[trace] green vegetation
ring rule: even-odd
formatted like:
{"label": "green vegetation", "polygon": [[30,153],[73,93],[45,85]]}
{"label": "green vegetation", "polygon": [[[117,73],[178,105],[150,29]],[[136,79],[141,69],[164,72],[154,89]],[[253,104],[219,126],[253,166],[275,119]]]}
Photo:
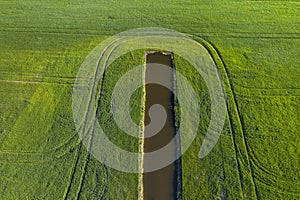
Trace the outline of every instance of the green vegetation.
{"label": "green vegetation", "polygon": [[[2,0],[0,4],[0,181],[0,199],[138,199],[139,175],[123,173],[107,167],[88,154],[83,145],[79,142],[72,116],[72,87],[78,70],[84,59],[94,47],[109,36],[132,28],[153,26],[169,28],[186,33],[203,45],[211,54],[222,76],[227,96],[228,114],[225,126],[217,145],[209,155],[201,160],[197,157],[207,128],[210,116],[210,103],[207,89],[201,77],[185,59],[175,55],[176,69],[186,76],[197,92],[201,109],[201,117],[197,138],[182,158],[183,182],[183,199],[299,199],[300,175],[300,139],[299,135],[300,125],[299,103],[300,87],[299,77],[300,71],[300,63],[299,2],[290,0],[265,1],[211,0],[155,1],[79,1],[31,1]],[[116,144],[125,149],[137,152],[139,148],[139,141],[121,132],[113,121],[110,109],[111,92],[118,79],[131,68],[143,63],[143,49],[125,55],[116,60],[108,69],[103,84],[103,90],[98,118],[110,139]],[[141,106],[142,88],[131,97],[131,110],[134,121],[139,122],[141,117]]]}

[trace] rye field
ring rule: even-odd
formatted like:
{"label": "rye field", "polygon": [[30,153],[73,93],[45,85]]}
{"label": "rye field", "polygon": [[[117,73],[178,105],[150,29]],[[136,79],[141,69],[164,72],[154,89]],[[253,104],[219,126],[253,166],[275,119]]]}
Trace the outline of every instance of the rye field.
{"label": "rye field", "polygon": [[[267,200],[280,199],[289,200],[300,199],[300,24],[300,2],[296,0],[202,0],[144,1],[130,0],[118,1],[96,0],[89,1],[77,0],[72,1],[62,0],[29,1],[0,0],[0,199],[6,200],[27,199],[129,199],[139,199],[141,178],[139,174],[122,172],[106,166],[89,153],[80,140],[74,122],[72,108],[72,96],[73,86],[79,69],[86,56],[100,43],[111,36],[130,29],[148,27],[161,27],[176,30],[192,38],[205,48],[218,70],[222,79],[226,96],[227,111],[225,124],[217,144],[209,154],[201,160],[198,155],[210,120],[210,101],[208,89],[203,79],[190,63],[179,55],[174,55],[176,70],[185,76],[196,92],[201,113],[196,139],[182,157],[182,191],[179,196],[186,200],[211,199],[244,199]],[[141,145],[139,139],[128,135],[117,126],[112,115],[111,97],[117,81],[132,68],[145,63],[144,52],[152,49],[140,49],[123,55],[114,61],[106,70],[104,78],[99,83],[100,96],[97,100],[97,117],[99,123],[110,140],[119,147],[132,152],[139,152]],[[129,100],[132,120],[139,124],[143,117],[143,88],[138,88]]]}

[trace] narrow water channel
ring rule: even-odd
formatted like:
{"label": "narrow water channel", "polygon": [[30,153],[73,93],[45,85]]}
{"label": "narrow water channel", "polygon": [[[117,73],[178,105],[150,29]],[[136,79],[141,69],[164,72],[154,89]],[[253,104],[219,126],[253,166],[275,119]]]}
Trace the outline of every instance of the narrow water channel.
{"label": "narrow water channel", "polygon": [[[167,117],[166,122],[164,126],[159,133],[149,138],[145,138],[144,143],[144,152],[149,152],[157,150],[161,148],[170,142],[174,136],[176,131],[174,121],[174,105],[173,101],[174,97],[173,92],[163,86],[156,84],[147,84],[145,90],[146,88],[145,114],[144,121],[145,125],[150,124],[149,110],[153,104],[158,104],[162,105],[165,109],[167,113]],[[143,176],[144,200],[172,200],[176,199],[176,191],[177,187],[176,176],[176,166],[175,162],[166,167],[156,171],[152,172],[144,173]],[[145,75],[146,83],[149,76],[157,75],[158,71],[156,72],[153,67],[147,69],[147,65],[148,67],[151,62],[151,66],[162,64],[167,66],[172,67],[172,60],[171,55],[166,55],[159,52],[152,53],[148,53],[146,56],[146,70]],[[170,71],[170,74],[164,74],[165,81],[167,81],[171,85],[173,85],[173,75]],[[174,146],[174,152],[167,156],[175,157],[176,150],[176,146]],[[144,165],[151,163],[151,160],[144,159]],[[145,128],[145,136],[147,136],[147,128]]]}

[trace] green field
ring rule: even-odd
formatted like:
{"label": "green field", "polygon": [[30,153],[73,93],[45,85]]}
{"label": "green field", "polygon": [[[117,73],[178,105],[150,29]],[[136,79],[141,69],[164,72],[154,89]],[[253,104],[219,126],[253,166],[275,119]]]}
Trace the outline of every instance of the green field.
{"label": "green field", "polygon": [[[205,47],[214,61],[222,77],[227,98],[227,116],[224,129],[216,146],[210,154],[203,159],[199,159],[198,154],[210,120],[210,103],[208,90],[202,78],[188,62],[177,54],[174,59],[176,69],[188,79],[198,95],[201,113],[197,137],[191,146],[182,157],[182,199],[300,199],[300,193],[300,97],[300,48],[300,2],[295,0],[226,0],[138,1],[134,0],[114,1],[71,1],[1,0],[0,6],[0,199],[138,199],[140,176],[136,174],[124,173],[105,166],[90,155],[80,141],[75,128],[72,111],[72,89],[80,65],[91,50],[104,40],[117,33],[138,27],[163,27],[185,33]],[[139,140],[125,134],[117,127],[111,114],[111,95],[115,84],[120,77],[133,67],[144,63],[144,50],[137,50],[120,57],[108,67],[104,79],[100,84],[103,94],[99,102],[98,120],[112,142],[128,151],[139,152]],[[138,123],[142,120],[142,87],[130,99],[132,119]]]}

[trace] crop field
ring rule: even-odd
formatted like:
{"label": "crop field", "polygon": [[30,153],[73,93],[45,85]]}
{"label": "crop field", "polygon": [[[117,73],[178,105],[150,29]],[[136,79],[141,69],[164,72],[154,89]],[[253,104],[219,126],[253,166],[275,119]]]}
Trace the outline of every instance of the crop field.
{"label": "crop field", "polygon": [[[118,171],[98,161],[81,142],[74,123],[72,105],[73,86],[79,69],[86,56],[100,43],[111,36],[130,29],[146,27],[161,27],[176,30],[192,38],[205,48],[221,76],[226,96],[227,111],[225,124],[217,144],[207,156],[201,159],[197,156],[209,125],[211,113],[211,104],[208,89],[202,77],[188,61],[179,55],[174,54],[174,63],[177,71],[184,75],[197,93],[197,99],[200,106],[200,120],[196,137],[192,144],[181,157],[182,169],[182,190],[180,195],[184,200],[213,199],[300,199],[300,26],[300,2],[296,0],[201,0],[145,1],[129,0],[119,1],[97,0],[88,1],[78,0],[71,1],[63,0],[28,1],[0,0],[0,199],[6,200],[25,199],[141,199],[141,175]],[[111,97],[116,83],[126,72],[145,62],[145,51],[154,49],[141,49],[132,51],[121,56],[105,69],[105,74],[99,85],[96,96],[98,121],[109,139],[116,145],[130,152],[139,152],[143,143],[138,139],[123,132],[114,121]],[[129,105],[132,119],[139,125],[143,119],[143,103],[144,91],[141,87],[132,94]]]}

